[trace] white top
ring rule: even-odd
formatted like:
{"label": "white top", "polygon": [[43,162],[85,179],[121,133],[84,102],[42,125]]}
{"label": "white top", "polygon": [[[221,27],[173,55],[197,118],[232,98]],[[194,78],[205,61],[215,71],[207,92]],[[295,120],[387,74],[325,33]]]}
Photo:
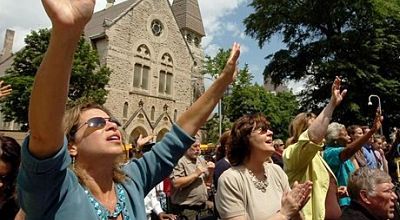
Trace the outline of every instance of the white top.
{"label": "white top", "polygon": [[216,205],[221,218],[229,218],[243,216],[247,219],[256,220],[263,220],[273,215],[281,209],[281,199],[285,191],[290,191],[288,179],[282,168],[275,164],[268,163],[264,163],[268,184],[264,193],[256,188],[248,171],[244,166],[240,166],[232,167],[223,173],[219,179],[218,184],[218,192],[216,196]]}

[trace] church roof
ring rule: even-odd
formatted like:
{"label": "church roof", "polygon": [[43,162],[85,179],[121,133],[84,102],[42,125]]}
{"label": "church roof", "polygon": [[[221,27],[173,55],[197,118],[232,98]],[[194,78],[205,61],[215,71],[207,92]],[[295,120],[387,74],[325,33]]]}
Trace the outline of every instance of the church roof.
{"label": "church roof", "polygon": [[189,29],[202,36],[205,36],[205,34],[198,2],[197,0],[174,0],[172,6],[172,10],[174,14],[176,20],[180,29]]}
{"label": "church roof", "polygon": [[94,37],[103,35],[105,32],[105,27],[109,26],[114,23],[117,19],[121,17],[127,12],[137,5],[140,1],[141,0],[128,0],[121,3],[114,5],[110,7],[94,13],[91,19],[88,23],[85,28],[85,36],[92,38]]}

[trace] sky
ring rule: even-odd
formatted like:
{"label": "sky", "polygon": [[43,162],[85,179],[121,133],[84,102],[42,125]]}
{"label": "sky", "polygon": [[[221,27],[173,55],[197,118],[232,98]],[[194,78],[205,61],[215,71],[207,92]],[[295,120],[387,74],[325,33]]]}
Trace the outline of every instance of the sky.
{"label": "sky", "polygon": [[[219,48],[227,49],[230,48],[233,42],[239,42],[241,45],[241,54],[239,62],[241,67],[246,63],[249,65],[250,72],[254,76],[253,83],[263,84],[263,77],[262,73],[267,62],[265,57],[284,47],[279,36],[274,37],[271,41],[266,43],[263,48],[260,49],[256,40],[251,38],[244,33],[245,28],[242,21],[254,10],[249,6],[250,0],[198,0],[205,30],[207,36],[202,39],[202,45],[206,55],[213,57],[217,53]],[[33,30],[37,30],[40,28],[49,28],[51,25],[44,10],[40,0],[1,0],[0,7],[0,49],[4,48],[3,47],[5,32],[7,28],[14,29],[15,33],[13,52],[16,52],[24,46],[24,37]],[[105,8],[106,0],[96,1],[95,12]],[[295,93],[298,86],[294,84],[289,84]],[[116,0],[116,4],[125,0]]]}

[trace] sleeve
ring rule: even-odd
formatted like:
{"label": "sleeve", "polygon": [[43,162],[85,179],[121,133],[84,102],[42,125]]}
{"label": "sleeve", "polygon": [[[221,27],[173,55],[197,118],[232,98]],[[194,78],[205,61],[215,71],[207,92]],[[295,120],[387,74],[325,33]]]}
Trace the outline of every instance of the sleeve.
{"label": "sleeve", "polygon": [[62,148],[52,157],[41,160],[34,157],[29,151],[29,135],[25,140],[22,146],[21,163],[20,171],[18,177],[18,196],[22,209],[35,220],[35,216],[43,216],[44,212],[49,210],[51,206],[56,206],[60,202],[58,198],[64,198],[65,194],[78,184],[77,179],[72,177],[72,172],[67,169],[71,162],[71,159],[67,151],[67,140],[65,137]]}
{"label": "sleeve", "polygon": [[157,215],[158,215],[163,212],[163,208],[162,210],[160,202],[157,198],[157,195],[156,190],[157,189],[153,188],[148,195],[152,209],[151,211],[152,211]]}
{"label": "sleeve", "polygon": [[181,160],[179,160],[178,163],[173,169],[171,173],[170,178],[173,182],[175,178],[183,177],[187,176],[187,175],[184,168],[183,161]]}
{"label": "sleeve", "polygon": [[243,186],[240,182],[239,178],[235,175],[230,172],[224,172],[220,177],[218,183],[218,188],[216,196],[216,206],[219,213],[222,219],[235,217],[242,216],[246,216],[245,200],[243,190],[244,192]]}
{"label": "sleeve", "polygon": [[332,171],[336,173],[342,163],[343,163],[340,158],[340,154],[343,150],[345,148],[341,147],[328,147],[324,152],[323,157],[332,170]]}
{"label": "sleeve", "polygon": [[301,170],[305,170],[311,161],[320,150],[322,150],[323,146],[322,144],[316,144],[309,140],[308,133],[308,129],[300,135],[298,142],[289,146],[288,148],[284,150],[283,156],[284,166],[286,171]]}
{"label": "sleeve", "polygon": [[124,171],[130,179],[138,184],[140,188],[143,188],[143,194],[145,195],[160,182],[171,173],[172,169],[187,149],[194,143],[195,139],[189,135],[182,129],[177,124],[173,124],[171,131],[164,136],[160,142],[156,143],[150,151],[145,153],[141,159],[134,160],[123,167]]}

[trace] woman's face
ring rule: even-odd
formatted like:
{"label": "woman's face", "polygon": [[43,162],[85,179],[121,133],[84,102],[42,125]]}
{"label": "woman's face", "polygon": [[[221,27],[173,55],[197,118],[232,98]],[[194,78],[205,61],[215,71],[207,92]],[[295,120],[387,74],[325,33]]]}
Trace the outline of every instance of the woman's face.
{"label": "woman's face", "polygon": [[342,146],[346,146],[347,144],[351,142],[351,139],[347,132],[348,131],[344,128],[340,129],[338,137],[338,144]]}
{"label": "woman's face", "polygon": [[[78,129],[75,135],[75,141],[74,146],[76,146],[78,157],[77,155],[77,159],[89,159],[94,160],[98,163],[99,156],[104,159],[108,156],[114,157],[123,153],[122,140],[122,136],[115,122],[111,122],[107,119],[111,117],[102,110],[93,108],[85,111],[81,113],[78,125]],[[96,117],[101,117],[106,119],[105,127],[96,127],[98,128],[89,127],[86,122],[90,119]]]}
{"label": "woman's face", "polygon": [[260,128],[254,130],[250,133],[249,142],[251,148],[251,152],[259,153],[260,152],[267,152],[272,154],[275,150],[274,146],[273,145],[273,133],[271,129],[264,130]]}

